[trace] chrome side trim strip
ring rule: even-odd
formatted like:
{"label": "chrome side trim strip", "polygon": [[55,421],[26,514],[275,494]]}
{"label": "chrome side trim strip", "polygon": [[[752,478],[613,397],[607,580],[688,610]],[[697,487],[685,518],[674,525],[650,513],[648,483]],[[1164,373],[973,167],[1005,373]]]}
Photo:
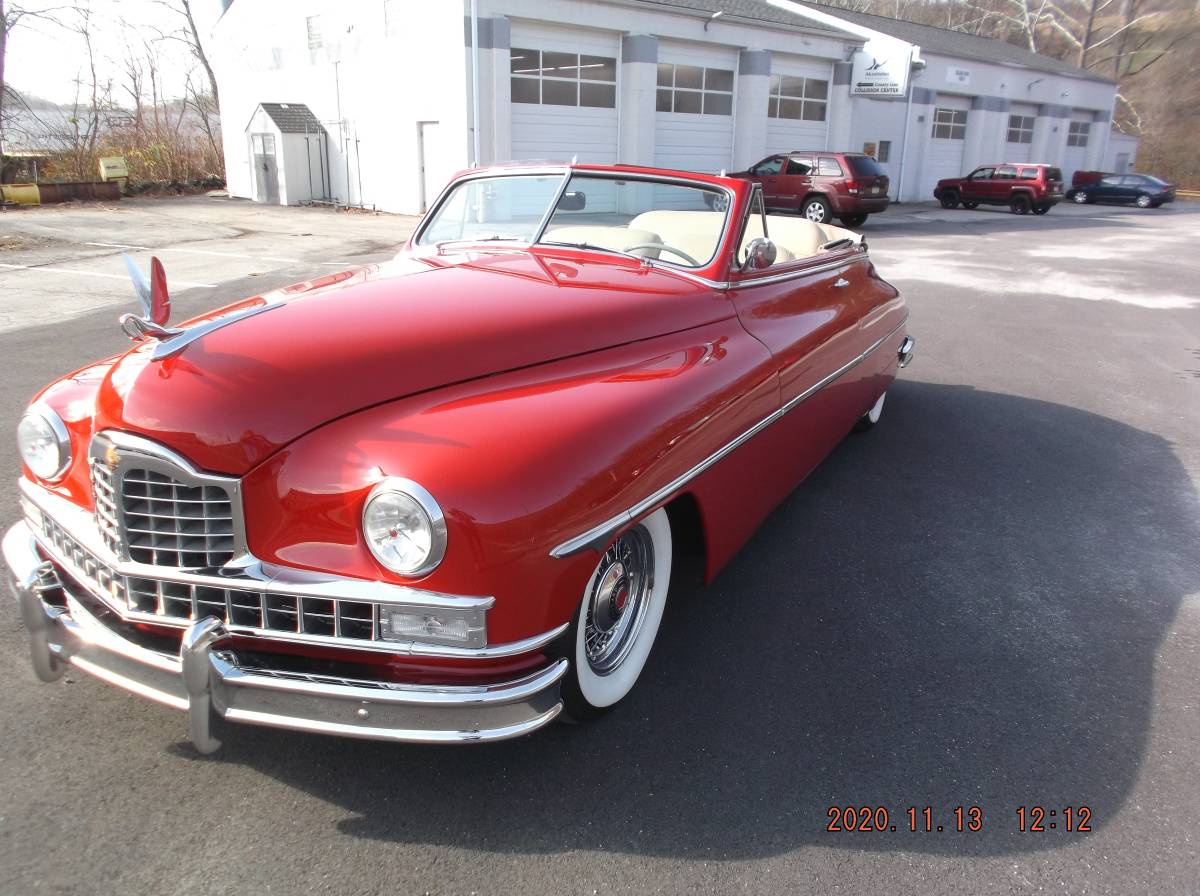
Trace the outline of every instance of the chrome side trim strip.
{"label": "chrome side trim strip", "polygon": [[648,511],[661,504],[684,486],[818,391],[831,383],[861,362],[907,324],[907,315],[905,320],[853,359],[795,397],[680,476],[631,507],[576,537],[560,544],[551,550],[550,556],[561,559],[587,549],[602,550],[620,529],[633,523]]}

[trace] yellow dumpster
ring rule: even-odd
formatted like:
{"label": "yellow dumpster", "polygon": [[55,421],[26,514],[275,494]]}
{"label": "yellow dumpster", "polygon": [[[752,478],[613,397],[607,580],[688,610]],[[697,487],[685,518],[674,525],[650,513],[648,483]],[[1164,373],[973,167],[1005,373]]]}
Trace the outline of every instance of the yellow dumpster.
{"label": "yellow dumpster", "polygon": [[40,192],[37,184],[2,184],[0,188],[0,194],[6,202],[12,202],[24,205],[40,205]]}

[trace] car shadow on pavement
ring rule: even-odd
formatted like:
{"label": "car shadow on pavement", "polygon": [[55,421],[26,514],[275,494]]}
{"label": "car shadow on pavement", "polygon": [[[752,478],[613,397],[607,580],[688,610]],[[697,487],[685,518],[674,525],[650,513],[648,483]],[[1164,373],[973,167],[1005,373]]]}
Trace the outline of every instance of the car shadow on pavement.
{"label": "car shadow on pavement", "polygon": [[[850,437],[778,510],[712,585],[674,596],[651,663],[627,704],[590,726],[556,725],[528,739],[478,747],[395,746],[241,728],[227,742],[222,761],[244,764],[345,810],[341,833],[384,841],[453,845],[505,854],[588,850],[702,859],[770,857],[809,844],[862,850],[987,855],[1051,849],[1088,835],[1062,831],[1062,807],[1089,806],[1092,830],[1101,830],[1121,809],[1139,774],[1151,725],[1155,655],[1183,596],[1200,588],[1194,557],[1200,535],[1194,487],[1166,439],[1072,407],[960,387],[900,380],[890,392],[884,422],[869,434]],[[897,832],[827,833],[829,806],[886,806]],[[1036,805],[1058,810],[1056,830],[1019,834],[1016,809]],[[910,833],[908,807],[928,807],[945,832]],[[958,806],[982,809],[982,831],[957,833],[953,811]]]}

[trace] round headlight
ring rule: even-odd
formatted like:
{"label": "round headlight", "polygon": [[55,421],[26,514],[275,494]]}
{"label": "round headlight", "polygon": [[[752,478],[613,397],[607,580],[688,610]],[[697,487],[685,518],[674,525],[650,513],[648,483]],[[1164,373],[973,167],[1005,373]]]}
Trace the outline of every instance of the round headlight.
{"label": "round headlight", "polygon": [[392,571],[405,576],[423,575],[431,571],[440,563],[446,549],[446,523],[440,508],[429,492],[415,482],[402,479],[386,479],[375,486],[369,494],[363,513],[363,532],[370,550],[378,561]]}
{"label": "round headlight", "polygon": [[24,463],[35,475],[44,480],[55,480],[65,472],[71,460],[70,436],[63,422],[56,412],[46,406],[38,406],[28,410],[19,422],[17,430],[19,450]]}

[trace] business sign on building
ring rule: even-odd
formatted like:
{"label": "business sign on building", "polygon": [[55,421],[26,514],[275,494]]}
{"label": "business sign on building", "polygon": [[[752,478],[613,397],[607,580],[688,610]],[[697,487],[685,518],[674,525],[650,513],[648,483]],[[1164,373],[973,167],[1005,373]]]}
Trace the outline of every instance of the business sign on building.
{"label": "business sign on building", "polygon": [[971,79],[971,70],[969,69],[957,66],[948,66],[946,73],[946,79],[948,83],[955,84],[961,86],[969,86]]}
{"label": "business sign on building", "polygon": [[895,41],[871,40],[866,43],[862,50],[856,51],[852,59],[851,94],[859,96],[902,96],[906,94],[912,48],[909,44]]}

